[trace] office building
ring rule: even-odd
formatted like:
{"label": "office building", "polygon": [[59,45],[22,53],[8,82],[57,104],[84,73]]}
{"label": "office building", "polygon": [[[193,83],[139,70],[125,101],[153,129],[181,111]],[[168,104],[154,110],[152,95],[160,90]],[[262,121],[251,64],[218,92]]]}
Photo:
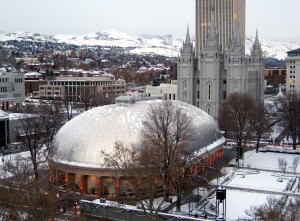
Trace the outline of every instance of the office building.
{"label": "office building", "polygon": [[25,101],[25,91],[24,74],[22,73],[4,72],[0,72],[0,109],[3,110],[9,110],[12,108],[16,107],[20,107]]}
{"label": "office building", "polygon": [[196,54],[200,54],[203,49],[209,30],[211,22],[211,12],[214,11],[215,17],[214,17],[217,30],[219,34],[219,44],[221,47],[223,52],[227,51],[233,32],[234,22],[237,22],[239,26],[239,34],[241,38],[243,46],[245,43],[245,12],[246,4],[245,0],[196,0]]}
{"label": "office building", "polygon": [[288,93],[295,92],[299,92],[300,90],[300,48],[298,49],[297,49],[287,52],[286,65],[286,92]]}

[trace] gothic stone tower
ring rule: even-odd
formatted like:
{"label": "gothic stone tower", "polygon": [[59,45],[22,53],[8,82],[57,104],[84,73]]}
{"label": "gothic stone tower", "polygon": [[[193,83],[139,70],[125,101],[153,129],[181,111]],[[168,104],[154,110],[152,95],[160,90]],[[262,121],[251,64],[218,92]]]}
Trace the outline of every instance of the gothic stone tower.
{"label": "gothic stone tower", "polygon": [[220,88],[224,90],[226,89],[222,87],[222,83],[226,77],[224,71],[224,56],[221,47],[219,43],[219,35],[215,23],[214,17],[214,13],[212,11],[211,16],[211,23],[207,38],[203,50],[200,54],[198,72],[198,83],[199,81],[197,96],[198,100],[196,105],[205,111],[212,116],[216,117],[218,112],[220,101],[221,103],[221,96]]}
{"label": "gothic stone tower", "polygon": [[[220,105],[224,102],[229,94],[234,92],[247,93],[257,100],[262,100],[264,93],[264,62],[262,50],[258,38],[257,34],[253,45],[250,57],[245,57],[244,35],[239,34],[241,33],[238,21],[233,22],[230,40],[226,52],[222,51],[222,47],[215,17],[217,16],[212,9],[209,27],[203,48],[195,54],[193,50],[193,46],[190,40],[189,30],[187,30],[187,34],[178,60],[177,94],[179,100],[189,103],[200,108],[205,111],[217,120]],[[197,38],[196,43],[197,46]]]}
{"label": "gothic stone tower", "polygon": [[178,100],[183,101],[192,105],[195,105],[195,96],[194,91],[195,83],[194,85],[195,79],[196,61],[193,49],[193,45],[190,39],[189,31],[188,27],[187,30],[186,37],[181,50],[180,56],[177,60],[178,63],[177,68],[177,81],[177,94]]}
{"label": "gothic stone tower", "polygon": [[[229,45],[228,51],[225,55],[226,60],[225,67],[227,74],[227,90],[226,94],[235,93],[233,92],[243,93],[247,93],[248,91],[248,78],[247,74],[248,66],[248,60],[245,56],[245,52],[243,42],[242,44],[241,38],[239,34],[239,25],[236,21],[234,24],[234,28],[233,28],[231,41]],[[226,95],[225,98],[226,100]]]}

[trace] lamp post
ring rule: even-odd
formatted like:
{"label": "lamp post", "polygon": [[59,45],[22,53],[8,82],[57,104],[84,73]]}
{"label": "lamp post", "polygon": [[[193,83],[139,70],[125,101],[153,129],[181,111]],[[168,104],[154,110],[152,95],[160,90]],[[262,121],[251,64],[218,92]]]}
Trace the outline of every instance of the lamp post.
{"label": "lamp post", "polygon": [[4,156],[5,156],[5,152],[4,151],[5,147],[4,146],[0,149],[2,149],[2,163],[4,171],[5,175],[6,173],[6,168]]}
{"label": "lamp post", "polygon": [[108,102],[108,94],[107,92],[105,96],[106,98],[106,102],[105,102],[107,106]]}

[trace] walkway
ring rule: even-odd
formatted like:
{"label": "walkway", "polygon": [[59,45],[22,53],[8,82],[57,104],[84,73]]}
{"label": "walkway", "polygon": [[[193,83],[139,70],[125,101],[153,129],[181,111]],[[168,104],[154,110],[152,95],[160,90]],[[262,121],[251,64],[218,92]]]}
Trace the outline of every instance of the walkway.
{"label": "walkway", "polygon": [[254,189],[243,187],[231,186],[222,184],[224,185],[221,185],[227,189],[239,190],[251,192],[256,192],[261,193],[272,194],[288,196],[295,196],[300,197],[300,193],[287,192],[279,191],[268,190]]}

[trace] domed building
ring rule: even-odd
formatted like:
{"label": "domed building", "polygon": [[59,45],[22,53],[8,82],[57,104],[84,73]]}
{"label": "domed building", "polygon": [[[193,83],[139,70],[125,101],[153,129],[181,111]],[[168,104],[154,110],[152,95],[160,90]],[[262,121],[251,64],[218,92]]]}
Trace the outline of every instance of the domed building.
{"label": "domed building", "polygon": [[[140,134],[143,126],[142,122],[146,119],[147,113],[150,109],[150,105],[164,101],[160,100],[146,100],[136,101],[128,98],[117,99],[115,104],[98,107],[94,108],[79,115],[68,122],[58,131],[53,142],[54,150],[49,161],[50,175],[50,179],[55,185],[64,186],[68,189],[81,192],[82,193],[95,194],[99,197],[118,195],[123,185],[126,180],[122,179],[122,175],[117,173],[114,169],[105,167],[101,151],[112,152],[117,141],[121,141],[125,144],[138,144],[141,138]],[[225,139],[220,132],[218,127],[214,119],[206,113],[198,108],[183,102],[177,101],[170,101],[176,106],[183,108],[192,118],[192,125],[197,132],[189,146],[191,151],[197,151],[198,157],[209,157],[208,162],[212,163],[212,161],[223,154],[223,146]]]}

